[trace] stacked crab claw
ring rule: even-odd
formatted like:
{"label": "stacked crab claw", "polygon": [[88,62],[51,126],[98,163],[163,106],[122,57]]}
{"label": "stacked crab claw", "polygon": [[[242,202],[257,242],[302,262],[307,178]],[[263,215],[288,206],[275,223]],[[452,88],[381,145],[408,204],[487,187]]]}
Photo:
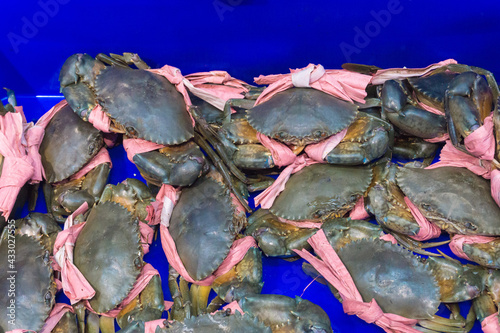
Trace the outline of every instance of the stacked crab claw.
{"label": "stacked crab claw", "polygon": [[[8,259],[11,242],[17,245],[18,300],[16,324],[0,317],[0,332],[114,332],[117,324],[121,332],[333,332],[328,314],[310,300],[275,294],[262,294],[264,270],[262,255],[288,266],[300,256],[304,272],[327,286],[346,312],[390,332],[462,332],[471,330],[477,318],[485,332],[499,332],[498,309],[500,298],[500,239],[500,203],[498,86],[489,71],[448,60],[419,69],[393,68],[346,64],[338,71],[311,64],[286,74],[258,76],[253,87],[221,70],[183,75],[179,69],[167,65],[154,70],[134,53],[121,56],[74,54],[65,61],[60,74],[61,90],[65,98],[34,123],[28,123],[12,92],[8,90],[9,104],[0,108],[0,210],[2,214],[0,253]],[[32,213],[4,227],[8,218],[18,215],[15,207],[23,205],[29,189],[42,183],[48,214]],[[147,182],[130,177],[117,184],[107,184],[113,165],[108,149],[122,152]],[[161,277],[145,256],[156,237],[168,262],[168,276]],[[8,270],[0,273],[0,289],[7,294],[10,287]],[[465,264],[439,251],[448,245],[455,255],[476,264]],[[473,301],[468,314],[464,319],[458,303]],[[65,294],[70,304],[54,303],[57,292]],[[451,311],[450,319],[442,317],[441,303]],[[430,163],[439,152],[439,162]],[[1,303],[8,309],[8,298]]]}

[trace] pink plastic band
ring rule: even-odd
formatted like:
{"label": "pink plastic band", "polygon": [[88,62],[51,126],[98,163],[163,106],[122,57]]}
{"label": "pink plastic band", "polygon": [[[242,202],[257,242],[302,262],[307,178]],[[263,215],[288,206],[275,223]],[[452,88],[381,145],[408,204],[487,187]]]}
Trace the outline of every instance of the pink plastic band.
{"label": "pink plastic band", "polygon": [[493,125],[492,114],[484,119],[483,125],[474,131],[468,136],[464,140],[464,144],[468,152],[481,159],[490,160],[494,160],[495,150],[495,140],[493,132]]}
{"label": "pink plastic band", "polygon": [[308,145],[305,149],[306,154],[311,158],[319,162],[323,163],[326,157],[344,138],[347,132],[347,128],[332,136],[331,136],[325,140],[315,144]]}
{"label": "pink plastic band", "polygon": [[494,169],[491,173],[491,193],[494,200],[497,204],[499,207],[500,205],[500,170]]}
{"label": "pink plastic band", "polygon": [[318,163],[318,162],[303,156],[300,156],[295,159],[295,161],[284,169],[274,183],[260,194],[254,198],[255,207],[260,206],[265,209],[269,209],[272,205],[274,201],[281,192],[285,189],[285,185],[288,180],[292,174],[297,172],[307,166]]}
{"label": "pink plastic band", "polygon": [[310,263],[325,279],[337,289],[343,300],[342,304],[345,312],[351,315],[356,315],[360,318],[369,323],[374,323],[382,328],[387,332],[403,332],[418,333],[419,331],[413,328],[418,321],[414,319],[410,319],[394,314],[387,314],[382,311],[373,298],[370,302],[364,302],[354,282],[347,269],[329,243],[323,231],[324,230],[320,230],[308,240],[314,250],[322,259],[317,258],[304,249],[300,251],[296,250],[293,251]]}
{"label": "pink plastic band", "polygon": [[418,234],[414,236],[409,236],[418,241],[422,241],[431,239],[439,237],[441,234],[441,229],[435,225],[429,222],[415,205],[405,196],[404,200],[410,210],[411,213],[420,227]]}
{"label": "pink plastic band", "polygon": [[379,239],[386,241],[391,242],[391,243],[396,245],[397,244],[397,240],[390,234],[385,234],[379,237]]}
{"label": "pink plastic band", "polygon": [[459,257],[468,260],[473,261],[464,253],[463,248],[463,244],[481,244],[488,243],[499,238],[494,237],[480,236],[462,235],[454,235],[449,245],[452,252]]}
{"label": "pink plastic band", "polygon": [[34,174],[31,180],[32,183],[36,183],[41,181],[45,178],[45,174],[41,160],[41,156],[39,152],[39,148],[44,136],[45,129],[50,121],[57,112],[63,108],[67,106],[66,100],[62,100],[43,115],[39,118],[35,125],[28,127],[25,133],[26,141],[26,146],[29,154],[33,161],[33,165],[35,170]]}
{"label": "pink plastic band", "polygon": [[444,142],[448,140],[449,140],[449,135],[448,133],[444,133],[442,136],[429,139],[424,139],[424,141],[431,143],[435,143]]}
{"label": "pink plastic band", "polygon": [[474,157],[455,148],[452,143],[448,140],[445,145],[442,149],[440,155],[440,161],[429,166],[425,169],[433,169],[441,167],[449,166],[456,167],[462,167],[466,168],[474,173],[483,177],[487,179],[491,179],[491,162],[479,159]]}
{"label": "pink plastic band", "polygon": [[289,165],[293,163],[297,157],[288,146],[284,144],[270,138],[266,136],[259,132],[257,132],[257,137],[261,144],[265,147],[270,150],[273,160],[274,164],[279,167],[285,166]]}
{"label": "pink plastic band", "polygon": [[365,197],[361,196],[356,203],[354,207],[351,211],[349,215],[350,218],[354,220],[363,220],[369,218],[370,216],[366,210],[365,209],[364,202],[364,198]]}
{"label": "pink plastic band", "polygon": [[424,68],[394,68],[378,70],[371,80],[371,84],[376,85],[384,84],[383,83],[388,80],[393,80],[409,78],[410,77],[423,76],[436,69],[450,64],[457,64],[457,61],[453,59],[448,59],[438,63],[430,65]]}
{"label": "pink plastic band", "polygon": [[133,163],[133,157],[138,154],[164,148],[165,146],[155,143],[141,139],[136,139],[123,137],[123,146],[127,154],[127,158]]}
{"label": "pink plastic band", "polygon": [[103,133],[103,139],[105,144],[107,148],[111,148],[117,145],[117,143],[121,135],[120,135],[117,133]]}
{"label": "pink plastic band", "polygon": [[104,146],[96,155],[92,160],[88,162],[85,166],[72,176],[70,178],[71,180],[78,179],[83,177],[89,172],[99,165],[101,164],[108,163],[111,169],[112,165],[112,162],[108,151]]}
{"label": "pink plastic band", "polygon": [[165,323],[165,319],[159,319],[157,320],[145,322],[145,329],[144,333],[156,333],[156,329],[159,325],[160,328],[165,328],[164,321]]}
{"label": "pink plastic band", "polygon": [[242,204],[239,201],[233,193],[230,193],[231,199],[232,199],[232,203],[238,215],[239,214],[244,214],[245,217],[246,215],[246,211]]}
{"label": "pink plastic band", "polygon": [[88,118],[88,121],[93,124],[95,128],[105,133],[110,133],[110,128],[111,122],[110,118],[106,115],[102,108],[98,103],[96,106],[91,112]]}
{"label": "pink plastic band", "polygon": [[155,225],[160,224],[163,216],[164,223],[168,223],[171,214],[174,206],[178,199],[180,192],[170,185],[162,184],[162,185],[156,197],[156,200],[149,205],[147,207],[148,214],[145,220],[148,221],[148,225]]}
{"label": "pink plastic band", "polygon": [[15,329],[13,330],[5,332],[8,333],[26,333],[28,332],[37,333],[37,332],[30,330],[19,329]]}
{"label": "pink plastic band", "polygon": [[184,78],[179,69],[172,66],[166,65],[159,69],[149,69],[148,71],[152,72],[159,75],[163,76],[171,83],[176,87],[177,91],[181,93],[185,102],[187,111],[192,121],[192,125],[195,126],[195,121],[190,112],[189,113],[189,109],[192,104],[189,96],[185,86],[185,82],[190,82]]}
{"label": "pink plastic band", "polygon": [[51,333],[52,331],[57,325],[66,312],[70,312],[74,313],[73,307],[67,304],[63,303],[57,303],[52,310],[43,327],[39,332],[40,333]]}
{"label": "pink plastic band", "polygon": [[155,231],[147,224],[141,221],[139,221],[139,225],[141,237],[141,244],[143,251],[144,256],[145,254],[149,253],[149,247],[153,240],[154,235]]}
{"label": "pink plastic band", "polygon": [[494,313],[489,316],[483,319],[481,323],[481,327],[483,332],[486,333],[500,333],[500,325],[499,320],[498,313]]}
{"label": "pink plastic band", "polygon": [[429,112],[439,115],[444,115],[444,112],[438,109],[428,105],[419,101],[418,103],[417,103],[419,107]]}
{"label": "pink plastic band", "polygon": [[236,311],[238,311],[243,315],[245,314],[243,310],[241,308],[238,302],[236,301],[234,301],[226,305],[221,309],[224,310],[224,311],[228,309],[230,310],[231,314],[235,314]]}
{"label": "pink plastic band", "polygon": [[367,75],[351,72],[344,70],[326,70],[320,65],[309,64],[306,68],[291,70],[291,74],[287,74],[263,76],[262,75],[255,79],[256,84],[270,84],[262,93],[257,100],[255,106],[268,100],[273,96],[278,93],[291,88],[295,86],[300,87],[310,87],[321,91],[350,102],[356,101],[360,103],[365,103],[364,99],[366,95],[365,87],[369,84],[371,77]]}
{"label": "pink plastic band", "polygon": [[8,112],[0,118],[0,154],[4,157],[0,180],[0,210],[5,218],[8,218],[13,208],[19,192],[22,186],[31,179],[35,171],[32,158],[28,154],[22,143],[24,135],[23,123],[24,115],[18,112]]}
{"label": "pink plastic band", "polygon": [[226,71],[212,71],[208,72],[196,73],[185,76],[186,80],[184,84],[190,92],[222,111],[227,100],[232,99],[241,99],[248,90],[245,86],[245,82],[232,78]]}

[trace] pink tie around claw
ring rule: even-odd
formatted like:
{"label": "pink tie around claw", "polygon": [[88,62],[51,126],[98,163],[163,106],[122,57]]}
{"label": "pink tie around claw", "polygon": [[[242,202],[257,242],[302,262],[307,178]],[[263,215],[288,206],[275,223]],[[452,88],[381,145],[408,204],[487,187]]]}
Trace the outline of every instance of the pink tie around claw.
{"label": "pink tie around claw", "polygon": [[364,207],[364,198],[362,195],[359,200],[356,203],[354,207],[350,213],[349,217],[354,220],[363,220],[369,218],[370,216]]}
{"label": "pink tie around claw", "polygon": [[133,163],[133,157],[137,154],[143,153],[159,149],[166,147],[165,146],[155,143],[141,139],[129,138],[123,137],[123,146],[127,154],[127,158]]}
{"label": "pink tie around claw", "polygon": [[111,120],[110,119],[105,113],[102,109],[102,108],[98,103],[96,106],[91,112],[88,118],[88,121],[93,124],[95,128],[105,133],[110,133]]}
{"label": "pink tie around claw", "polygon": [[[232,78],[226,71],[211,71],[209,72],[205,72],[190,74],[185,76],[184,84],[191,93],[222,111],[223,111],[226,101],[230,99],[242,99],[248,91],[247,84],[243,81]],[[232,114],[236,111],[232,110]]]}
{"label": "pink tie around claw", "polygon": [[449,245],[452,252],[459,257],[467,260],[472,261],[466,254],[463,250],[463,244],[483,244],[488,243],[497,239],[496,237],[481,236],[467,235],[454,235]]}
{"label": "pink tie around claw", "polygon": [[99,165],[101,164],[108,163],[111,169],[112,165],[112,162],[108,151],[104,146],[92,159],[92,160],[88,162],[85,166],[76,173],[70,177],[70,180],[78,179],[84,176],[89,172]]}
{"label": "pink tie around claw", "polygon": [[8,218],[13,208],[19,192],[21,188],[31,179],[35,172],[33,165],[33,160],[26,150],[25,146],[21,145],[24,137],[23,123],[24,115],[19,112],[8,112],[0,118],[0,155],[3,156],[3,161],[0,179],[0,211],[5,218]]}
{"label": "pink tie around claw", "polygon": [[[169,232],[168,228],[171,215],[175,204],[178,198],[178,192],[172,186],[163,184],[161,190],[163,197],[159,197],[163,202],[157,206],[156,210],[161,210],[161,212],[155,212],[154,216],[161,215],[160,233],[162,246],[169,263],[186,281],[192,283],[203,286],[210,286],[216,278],[228,272],[238,263],[243,259],[249,249],[258,246],[252,236],[248,236],[234,241],[227,256],[213,274],[200,281],[195,280],[189,275],[182,262],[179,256],[173,239]],[[159,199],[157,195],[157,200]]]}
{"label": "pink tie around claw", "polygon": [[483,319],[481,323],[481,327],[483,332],[486,333],[499,333],[500,331],[500,325],[499,320],[498,313],[494,313],[489,316]]}
{"label": "pink tie around claw", "polygon": [[67,304],[61,303],[57,303],[52,310],[43,327],[39,332],[40,333],[48,333],[52,332],[52,331],[59,322],[64,315],[65,313],[70,312],[74,313],[73,307]]}
{"label": "pink tie around claw", "polygon": [[441,235],[441,229],[435,225],[429,222],[416,206],[405,196],[404,200],[410,210],[411,213],[420,227],[418,234],[414,236],[409,236],[418,241],[423,241],[436,238]]}
{"label": "pink tie around claw", "polygon": [[379,326],[387,332],[400,332],[417,333],[421,332],[411,327],[419,322],[414,319],[410,319],[397,315],[383,312],[374,299],[369,302],[364,302],[349,272],[340,259],[335,251],[330,245],[323,231],[324,230],[320,230],[308,240],[314,250],[322,259],[318,259],[306,250],[294,250],[297,254],[310,263],[333,287],[337,289],[343,300],[342,304],[345,312],[351,315],[356,315],[368,323],[374,323]]}

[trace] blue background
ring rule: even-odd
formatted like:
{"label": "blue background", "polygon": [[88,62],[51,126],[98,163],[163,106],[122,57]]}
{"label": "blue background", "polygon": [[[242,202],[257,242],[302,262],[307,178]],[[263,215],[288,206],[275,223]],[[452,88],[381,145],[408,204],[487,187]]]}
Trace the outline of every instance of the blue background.
{"label": "blue background", "polygon": [[[416,1],[408,0],[374,1],[224,0],[194,1],[190,0],[134,1],[59,0],[21,1],[10,0],[2,6],[3,15],[0,24],[0,85],[15,90],[29,120],[35,120],[61,99],[59,92],[58,73],[65,59],[73,53],[84,52],[95,56],[99,52],[109,53],[136,52],[153,67],[169,64],[180,68],[184,74],[210,70],[227,70],[233,76],[251,83],[260,74],[287,73],[289,68],[303,67],[310,63],[321,63],[326,68],[339,68],[343,62],[365,63],[385,67],[421,67],[449,58],[455,58],[458,62],[486,68],[498,76],[500,72],[498,45],[500,41],[500,1]],[[290,263],[281,260],[264,258],[264,293],[280,292],[291,296],[300,295],[311,279],[300,271],[301,261]],[[340,303],[336,301],[325,286],[314,282],[302,296],[322,306],[330,316],[334,330],[338,332],[381,332],[379,328],[365,323],[355,317],[344,315]],[[128,162],[121,146],[111,150],[114,166],[109,179],[111,183],[117,183],[128,177],[140,177],[135,167]],[[161,271],[166,288],[166,260],[157,240],[145,259]],[[37,211],[45,211],[43,199],[38,202]],[[477,324],[473,331],[481,331]]]}

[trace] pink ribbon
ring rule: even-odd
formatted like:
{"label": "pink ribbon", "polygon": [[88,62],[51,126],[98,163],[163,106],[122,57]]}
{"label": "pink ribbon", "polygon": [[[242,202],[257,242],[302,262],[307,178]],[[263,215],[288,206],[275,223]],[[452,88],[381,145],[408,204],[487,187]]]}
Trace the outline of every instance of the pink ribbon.
{"label": "pink ribbon", "polygon": [[293,163],[297,157],[288,146],[284,144],[270,138],[266,136],[259,132],[257,132],[257,137],[261,144],[267,148],[271,153],[273,160],[274,164],[279,167],[285,166],[289,165]]}
{"label": "pink ribbon", "polygon": [[149,247],[153,240],[154,235],[155,231],[147,224],[141,221],[139,221],[139,225],[141,237],[141,244],[143,251],[144,255],[148,253],[149,253]]}
{"label": "pink ribbon", "polygon": [[430,72],[438,68],[446,66],[450,64],[457,64],[457,61],[453,59],[448,59],[428,66],[424,68],[396,68],[384,69],[378,70],[372,78],[370,83],[374,85],[379,85],[383,83],[388,80],[396,80],[405,79],[411,77],[415,77],[424,76]]}
{"label": "pink ribbon", "polygon": [[325,140],[315,144],[308,145],[305,149],[306,154],[311,158],[319,162],[324,163],[327,156],[344,138],[346,134],[348,129],[346,128],[338,133],[329,137]]}
{"label": "pink ribbon", "polygon": [[274,201],[281,192],[285,189],[285,185],[288,180],[292,174],[297,172],[307,166],[318,163],[317,161],[307,158],[300,156],[295,159],[295,161],[284,169],[274,183],[260,194],[254,198],[255,207],[260,206],[265,209],[269,209],[272,205]]}
{"label": "pink ribbon", "polygon": [[190,92],[222,111],[224,108],[226,101],[230,99],[242,99],[248,90],[245,82],[232,78],[226,71],[211,71],[209,72],[205,72],[190,74],[185,76],[184,84]]}
{"label": "pink ribbon", "polygon": [[384,234],[380,236],[379,239],[390,242],[393,244],[397,244],[397,240],[395,239],[393,235],[389,234]]}
{"label": "pink ribbon", "polygon": [[85,166],[76,173],[70,177],[70,180],[78,179],[81,178],[96,167],[101,164],[108,163],[111,169],[112,165],[112,162],[108,151],[104,146],[93,158],[92,160],[88,162]]}
{"label": "pink ribbon", "polygon": [[416,206],[405,196],[404,200],[410,210],[411,213],[420,227],[418,234],[414,236],[409,236],[418,241],[423,241],[439,237],[441,233],[441,229],[435,225],[429,222]]}
{"label": "pink ribbon", "polygon": [[[163,191],[162,196],[158,195],[156,199],[160,198],[163,202],[162,205],[159,205],[154,209],[161,210],[160,217],[161,222],[160,227],[160,233],[162,246],[168,261],[171,266],[187,281],[198,285],[207,286],[211,285],[216,278],[228,272],[238,263],[243,259],[249,249],[257,246],[256,242],[252,236],[248,236],[234,241],[227,256],[213,274],[200,281],[192,279],[185,268],[179,256],[173,239],[169,232],[168,228],[170,219],[174,206],[178,199],[178,192],[172,186],[163,184],[162,187]],[[157,215],[156,211],[154,215]]]}
{"label": "pink ribbon", "polygon": [[294,221],[286,219],[279,217],[276,218],[282,223],[288,224],[299,228],[310,229],[319,229],[321,228],[323,223],[319,222],[315,222],[310,220],[298,221]]}
{"label": "pink ribbon", "polygon": [[369,323],[374,323],[379,326],[387,332],[392,332],[396,331],[401,332],[417,333],[420,332],[412,327],[418,323],[418,320],[405,318],[399,315],[384,313],[373,298],[370,302],[364,302],[354,282],[347,269],[342,262],[335,251],[330,245],[323,231],[324,230],[320,230],[308,240],[314,250],[322,259],[317,258],[304,249],[300,251],[296,250],[293,251],[310,263],[325,279],[337,289],[343,300],[342,304],[345,312],[351,315],[356,315],[360,318]]}
{"label": "pink ribbon", "polygon": [[257,100],[255,105],[258,105],[268,100],[273,96],[278,93],[293,87],[310,87],[324,92],[346,101],[363,103],[366,96],[365,88],[370,83],[371,77],[367,75],[351,72],[344,70],[326,70],[320,65],[309,64],[307,67],[299,69],[290,69],[291,74],[272,75],[266,76],[262,75],[255,79],[256,84],[270,84],[262,93]]}
{"label": "pink ribbon", "polygon": [[164,321],[165,323],[165,319],[159,319],[157,320],[145,322],[145,329],[144,333],[155,333],[158,326],[161,328],[165,328]]}
{"label": "pink ribbon", "polygon": [[354,207],[351,211],[349,217],[354,220],[363,220],[369,218],[370,216],[364,207],[364,198],[362,195],[359,200],[356,203]]}
{"label": "pink ribbon", "polygon": [[480,236],[472,235],[454,235],[449,245],[452,252],[459,257],[468,260],[473,261],[467,256],[463,250],[463,244],[481,244],[488,243],[499,238],[494,237]]}
{"label": "pink ribbon", "polygon": [[61,319],[65,314],[65,313],[70,312],[74,313],[73,307],[67,304],[61,303],[57,303],[52,310],[43,327],[39,332],[40,333],[50,333],[55,328]]}
{"label": "pink ribbon", "polygon": [[23,114],[19,112],[7,112],[4,116],[0,116],[0,154],[4,157],[3,162],[2,170],[0,178],[0,210],[5,218],[8,218],[14,205],[21,187],[32,178],[35,171],[32,158],[28,154],[22,143],[24,133],[23,126]]}
{"label": "pink ribbon", "polygon": [[95,128],[105,133],[110,133],[111,120],[110,119],[105,113],[102,109],[101,105],[97,104],[94,109],[93,109],[89,115],[88,120],[91,124],[92,123]]}
{"label": "pink ribbon", "polygon": [[195,125],[195,121],[190,112],[189,113],[189,109],[192,104],[190,98],[186,89],[185,83],[190,81],[185,79],[182,75],[180,70],[172,66],[166,65],[159,69],[149,69],[150,72],[160,75],[164,77],[171,83],[176,86],[177,91],[181,93],[185,102],[187,111],[192,121],[193,126]]}
{"label": "pink ribbon", "polygon": [[225,310],[229,309],[231,314],[235,314],[236,311],[239,311],[242,315],[246,314],[244,312],[237,301],[234,301],[224,306],[224,307],[221,309],[225,311]]}
{"label": "pink ribbon", "polygon": [[130,138],[124,137],[123,140],[123,146],[127,154],[127,158],[133,163],[133,157],[137,154],[143,153],[160,149],[166,146],[152,142],[141,139]]}
{"label": "pink ribbon", "polygon": [[464,144],[467,150],[472,154],[478,158],[488,160],[493,160],[495,153],[495,140],[493,132],[493,114],[491,114],[485,118],[482,126],[478,128],[474,131],[468,136],[464,140]]}
{"label": "pink ribbon", "polygon": [[483,319],[481,323],[481,327],[483,332],[486,333],[500,333],[500,325],[498,315],[498,313],[494,313],[489,316]]}

